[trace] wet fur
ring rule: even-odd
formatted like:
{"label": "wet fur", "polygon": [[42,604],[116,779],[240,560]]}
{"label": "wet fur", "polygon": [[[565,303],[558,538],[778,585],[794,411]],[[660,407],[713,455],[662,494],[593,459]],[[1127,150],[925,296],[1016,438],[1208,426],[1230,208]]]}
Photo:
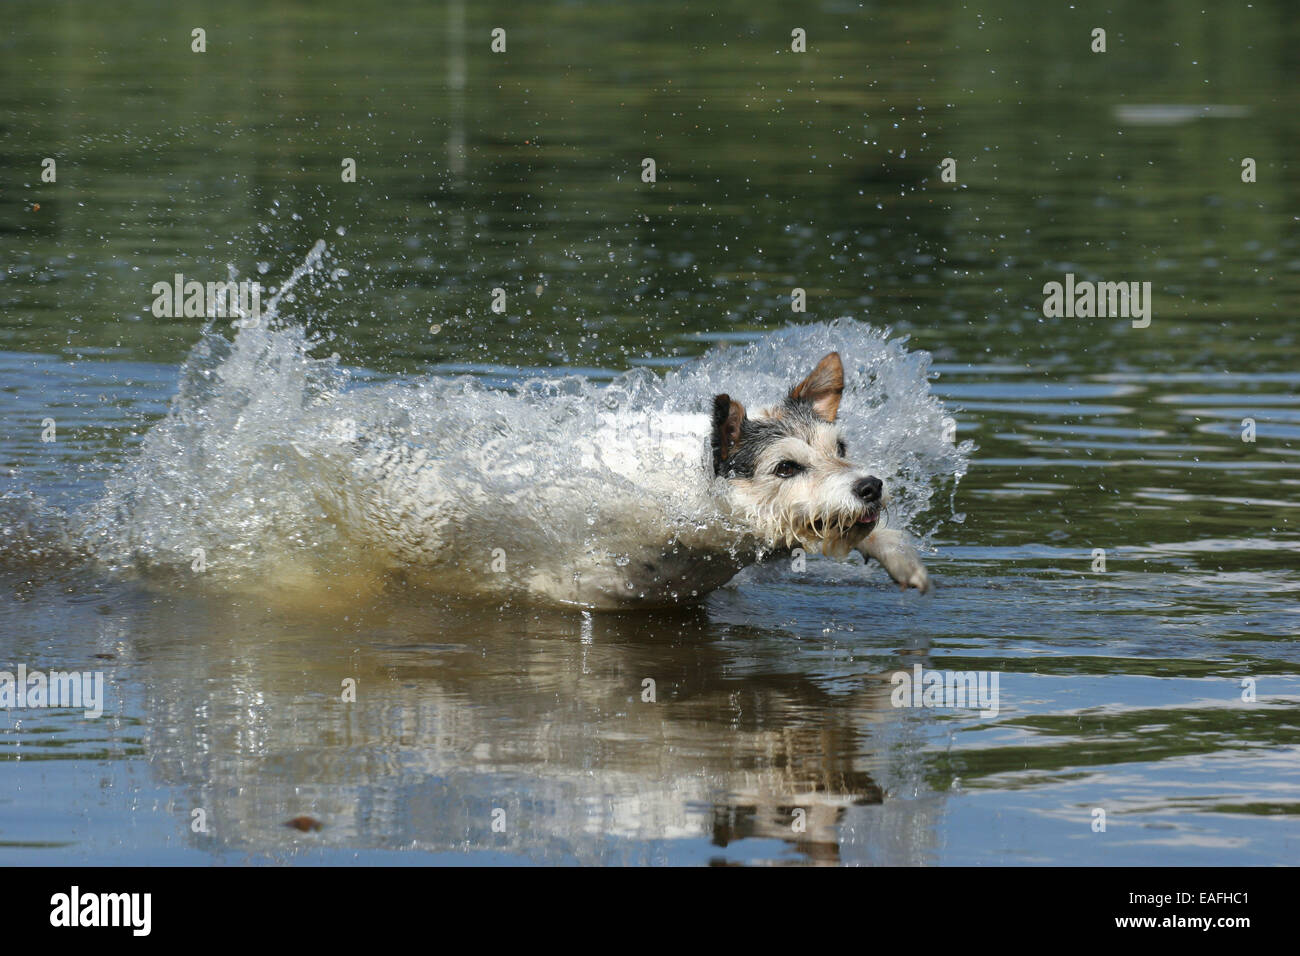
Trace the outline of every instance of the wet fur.
{"label": "wet fur", "polygon": [[[673,452],[682,462],[697,461],[702,485],[716,498],[719,511],[743,531],[741,542],[729,531],[723,541],[712,527],[684,527],[669,540],[642,532],[647,526],[630,513],[611,537],[633,544],[620,546],[619,560],[600,548],[555,553],[555,563],[532,568],[526,580],[516,582],[527,591],[561,603],[600,608],[638,608],[695,603],[727,582],[746,565],[787,555],[796,547],[843,559],[853,550],[878,560],[900,586],[928,590],[928,575],[914,547],[902,532],[876,527],[888,501],[883,483],[854,461],[836,417],[843,388],[843,372],[839,354],[831,353],[777,405],[752,415],[726,394],[715,396],[707,413],[681,417],[684,430]],[[456,514],[437,461],[405,444],[380,444],[351,459],[354,485],[365,490],[340,506],[350,524],[360,523],[411,581],[427,569],[434,586],[491,591],[496,578],[470,567],[454,577],[438,557],[457,536]],[[651,464],[635,455],[604,457],[619,442],[600,442],[604,464],[636,475]],[[664,444],[641,450],[663,456]]]}
{"label": "wet fur", "polygon": [[[715,395],[710,414],[710,455],[714,477],[724,480],[726,509],[752,532],[753,546],[743,554],[726,553],[699,546],[673,549],[669,560],[648,560],[630,563],[619,594],[652,600],[672,597],[671,603],[680,603],[686,594],[693,599],[722,584],[748,563],[784,555],[797,546],[842,559],[856,549],[867,559],[875,558],[902,588],[930,589],[928,574],[908,536],[899,531],[876,527],[887,500],[883,483],[852,461],[843,431],[835,422],[844,387],[841,356],[833,352],[824,357],[808,377],[792,388],[782,403],[750,417],[743,406],[726,394]],[[782,476],[781,468],[798,465],[797,473]]]}
{"label": "wet fur", "polygon": [[[712,448],[715,474],[728,482],[732,507],[743,515],[743,520],[768,547],[786,549],[798,546],[841,559],[856,549],[866,557],[876,558],[901,586],[929,590],[928,575],[914,547],[902,532],[876,528],[886,499],[883,483],[852,462],[843,432],[835,422],[843,390],[843,367],[839,354],[833,352],[825,356],[809,376],[793,388],[781,404],[749,418],[743,406],[723,393],[714,398]],[[779,474],[782,464],[800,466],[794,475]]]}

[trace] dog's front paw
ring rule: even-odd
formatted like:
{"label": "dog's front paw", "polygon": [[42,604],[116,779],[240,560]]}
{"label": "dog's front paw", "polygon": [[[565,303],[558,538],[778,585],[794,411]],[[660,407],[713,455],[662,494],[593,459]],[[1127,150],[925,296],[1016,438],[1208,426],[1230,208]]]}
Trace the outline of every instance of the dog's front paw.
{"label": "dog's front paw", "polygon": [[910,586],[923,593],[931,589],[928,573],[919,554],[906,535],[899,531],[880,529],[872,533],[863,544],[861,549],[864,555],[876,559],[903,591]]}

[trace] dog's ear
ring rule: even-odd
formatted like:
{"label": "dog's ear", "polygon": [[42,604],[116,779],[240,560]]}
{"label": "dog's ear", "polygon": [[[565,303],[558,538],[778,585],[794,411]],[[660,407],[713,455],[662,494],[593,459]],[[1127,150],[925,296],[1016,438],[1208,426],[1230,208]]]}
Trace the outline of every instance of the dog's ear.
{"label": "dog's ear", "polygon": [[838,352],[831,352],[824,357],[809,376],[793,388],[787,400],[792,403],[809,402],[818,416],[828,422],[835,422],[844,387],[843,366]]}
{"label": "dog's ear", "polygon": [[720,394],[714,397],[713,405],[711,442],[713,453],[714,474],[721,474],[723,463],[731,456],[739,442],[742,426],[746,416],[745,407],[725,394]]}

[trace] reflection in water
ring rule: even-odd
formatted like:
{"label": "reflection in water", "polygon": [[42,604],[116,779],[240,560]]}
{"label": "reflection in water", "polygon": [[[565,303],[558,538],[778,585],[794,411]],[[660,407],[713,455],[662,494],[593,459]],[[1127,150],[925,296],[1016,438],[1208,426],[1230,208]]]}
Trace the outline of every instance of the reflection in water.
{"label": "reflection in water", "polygon": [[[660,616],[618,616],[417,604],[414,594],[327,619],[212,603],[164,601],[148,607],[127,629],[153,637],[131,649],[134,676],[144,688],[149,762],[163,784],[184,789],[183,803],[206,810],[211,833],[191,836],[204,849],[276,853],[300,840],[283,822],[304,813],[326,824],[313,839],[348,848],[497,849],[552,862],[653,862],[667,840],[698,839],[703,857],[747,858],[746,839],[780,841],[787,849],[758,843],[752,853],[779,860],[920,863],[932,851],[938,802],[916,779],[918,735],[903,728],[884,673],[865,674],[832,694],[815,678],[772,660],[786,636],[755,633],[719,639],[706,611]],[[344,678],[358,682],[355,704],[340,700]],[[505,810],[505,832],[492,832],[493,812]],[[646,679],[654,680],[654,702],[644,700]]]}

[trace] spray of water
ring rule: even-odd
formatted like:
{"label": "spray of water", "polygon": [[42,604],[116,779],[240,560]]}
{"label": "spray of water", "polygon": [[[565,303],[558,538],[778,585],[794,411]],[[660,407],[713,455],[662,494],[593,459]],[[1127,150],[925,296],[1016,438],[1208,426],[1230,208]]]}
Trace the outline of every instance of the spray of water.
{"label": "spray of water", "polygon": [[744,346],[717,350],[662,377],[640,368],[601,385],[579,377],[525,381],[508,390],[489,388],[476,379],[432,376],[357,387],[335,357],[314,357],[320,346],[299,318],[281,313],[298,281],[321,268],[326,249],[321,241],[268,303],[261,322],[228,335],[209,328],[183,367],[179,389],[165,418],[148,433],[132,462],[109,481],[99,502],[78,518],[75,534],[84,551],[119,570],[188,569],[201,559],[207,581],[230,587],[406,578],[423,586],[461,594],[561,590],[563,583],[596,567],[620,567],[653,551],[699,543],[741,548],[745,532],[723,515],[706,468],[700,426],[713,394],[726,392],[752,408],[773,404],[827,352],[837,349],[845,360],[846,387],[840,415],[858,460],[892,488],[889,524],[905,528],[930,506],[932,495],[964,474],[970,449],[944,439],[945,410],[929,389],[929,357],[878,329],[851,319],[787,328]]}

